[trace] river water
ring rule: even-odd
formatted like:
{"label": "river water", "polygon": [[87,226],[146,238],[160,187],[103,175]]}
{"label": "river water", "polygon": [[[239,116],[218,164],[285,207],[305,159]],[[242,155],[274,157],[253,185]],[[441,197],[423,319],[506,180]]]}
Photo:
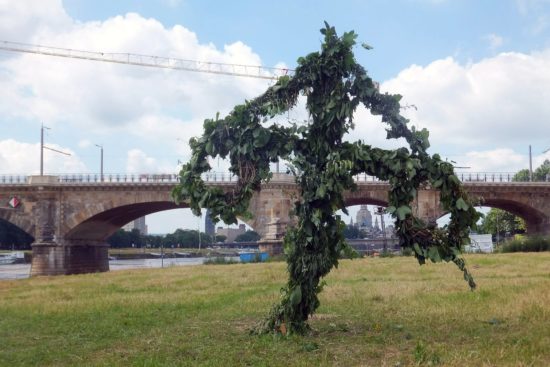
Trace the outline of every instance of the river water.
{"label": "river water", "polygon": [[[144,268],[157,268],[175,266],[179,266],[202,265],[207,258],[203,257],[198,257],[194,258],[185,258],[143,259],[119,260],[109,260],[110,271],[129,269]],[[31,268],[30,264],[11,264],[9,265],[0,265],[0,280],[24,279],[29,277]],[[239,256],[235,257],[226,257],[226,260],[239,261]]]}

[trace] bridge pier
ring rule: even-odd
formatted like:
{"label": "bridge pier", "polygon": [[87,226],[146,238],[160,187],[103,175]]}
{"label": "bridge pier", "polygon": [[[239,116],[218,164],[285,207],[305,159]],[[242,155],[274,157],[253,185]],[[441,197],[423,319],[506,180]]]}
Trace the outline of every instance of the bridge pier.
{"label": "bridge pier", "polygon": [[87,243],[60,244],[53,242],[32,243],[32,255],[31,276],[65,275],[100,272],[109,271],[108,252],[109,245],[106,243]]}

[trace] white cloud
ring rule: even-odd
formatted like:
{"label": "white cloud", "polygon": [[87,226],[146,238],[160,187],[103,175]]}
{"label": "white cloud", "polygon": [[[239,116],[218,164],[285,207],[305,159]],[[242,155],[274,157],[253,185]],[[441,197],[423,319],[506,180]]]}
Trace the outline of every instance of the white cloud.
{"label": "white cloud", "polygon": [[528,158],[526,154],[518,153],[511,149],[502,148],[498,149],[483,151],[471,151],[465,154],[461,160],[466,166],[470,167],[469,171],[474,172],[514,172],[525,168],[528,164]]}
{"label": "white cloud", "polygon": [[127,152],[127,163],[126,172],[132,174],[155,173],[176,173],[176,163],[172,166],[165,165],[160,163],[154,158],[149,156],[144,152],[138,149],[133,149]]}
{"label": "white cloud", "polygon": [[436,151],[441,150],[447,154],[458,149],[462,151],[477,150],[481,147],[491,149],[521,145],[526,147],[530,144],[537,146],[545,145],[550,134],[550,83],[550,50],[531,54],[505,53],[467,65],[461,65],[451,58],[435,61],[424,67],[414,65],[401,72],[397,77],[382,84],[381,89],[404,95],[403,103],[416,105],[419,110],[409,109],[404,112],[414,125],[427,128],[430,132],[430,140]]}
{"label": "white cloud", "polygon": [[[209,116],[217,110],[226,111],[236,103],[263,91],[267,83],[261,80],[229,77],[217,75],[135,67],[31,55],[15,55],[0,62],[0,67],[6,71],[0,83],[5,102],[0,108],[7,115],[30,118],[40,118],[49,123],[63,121],[89,128],[128,125],[144,114],[164,115],[168,110],[172,114]],[[194,33],[179,25],[167,29],[155,19],[147,19],[133,13],[108,19],[101,22],[77,22],[65,16],[61,27],[56,19],[64,11],[59,2],[53,1],[43,7],[50,10],[39,12],[42,7],[22,6],[11,7],[11,3],[0,3],[0,22],[14,18],[23,23],[30,42],[67,48],[108,52],[128,52],[214,62],[256,65],[261,65],[261,59],[246,45],[238,41],[219,50],[210,44],[200,44]],[[5,32],[1,32],[6,38],[15,39]],[[40,17],[41,22],[31,22],[36,17]]]}
{"label": "white cloud", "polygon": [[[6,54],[0,61],[0,114],[8,120],[40,121],[50,126],[93,138],[76,138],[71,144],[83,149],[97,139],[106,143],[109,136],[121,136],[125,142],[133,138],[143,140],[135,144],[148,144],[149,150],[159,146],[174,149],[174,154],[183,159],[189,154],[189,148],[185,146],[190,137],[201,134],[203,120],[214,116],[218,110],[224,116],[234,105],[262,93],[269,83],[265,80],[131,66],[25,54]],[[221,50],[210,44],[200,44],[195,33],[180,25],[167,28],[158,21],[132,13],[100,21],[78,22],[67,15],[60,1],[42,1],[38,7],[33,1],[11,2],[0,0],[0,34],[6,39],[73,49],[109,52],[126,52],[214,62],[253,65],[262,65],[261,59],[250,47],[239,41],[226,45]],[[122,157],[127,151],[116,152],[117,147],[105,145],[111,156]],[[172,156],[164,160],[160,158],[158,164],[166,165],[177,162]],[[174,140],[181,136],[185,144]],[[113,165],[118,161],[112,158],[108,161]],[[113,168],[118,171],[124,168]]]}
{"label": "white cloud", "polygon": [[46,34],[50,34],[66,30],[72,26],[73,22],[64,10],[61,0],[40,0],[39,2],[31,1],[22,1],[0,0],[0,34],[3,40],[22,42],[31,42],[37,31]]}
{"label": "white cloud", "polygon": [[[19,142],[12,139],[9,139],[0,141],[0,174],[39,174],[40,170],[40,144],[31,144]],[[71,149],[54,144],[47,144],[50,148],[69,153],[70,156],[63,155],[46,149],[44,151],[44,174],[60,174],[88,172],[87,168],[77,155]]]}
{"label": "white cloud", "polygon": [[483,39],[488,42],[489,48],[492,50],[496,50],[496,49],[501,47],[504,43],[504,39],[500,36],[496,34],[492,33],[484,36]]}

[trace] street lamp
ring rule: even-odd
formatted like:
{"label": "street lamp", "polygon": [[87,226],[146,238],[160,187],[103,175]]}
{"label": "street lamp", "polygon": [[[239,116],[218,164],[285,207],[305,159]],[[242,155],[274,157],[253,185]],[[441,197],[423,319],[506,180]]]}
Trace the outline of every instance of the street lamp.
{"label": "street lamp", "polygon": [[[546,181],[550,181],[550,174],[546,174]],[[547,149],[542,152],[544,154],[550,151],[550,148]]]}
{"label": "street lamp", "polygon": [[72,155],[71,154],[55,149],[48,147],[44,145],[44,129],[46,129],[50,130],[50,128],[45,126],[42,123],[41,128],[41,137],[40,158],[40,176],[43,176],[44,156],[44,149],[48,149],[48,150],[68,156]]}
{"label": "street lamp", "polygon": [[103,145],[101,145],[95,144],[95,146],[100,148],[100,180],[102,183],[104,179],[103,168]]}
{"label": "street lamp", "polygon": [[44,139],[44,129],[48,129],[49,130],[51,128],[44,126],[42,123],[41,128],[41,138],[40,157],[40,176],[43,176],[43,165]]}
{"label": "street lamp", "polygon": [[376,214],[381,216],[381,224],[383,235],[383,253],[386,254],[387,254],[387,244],[386,237],[385,224],[384,220],[385,208],[383,207],[377,207],[377,211]]}

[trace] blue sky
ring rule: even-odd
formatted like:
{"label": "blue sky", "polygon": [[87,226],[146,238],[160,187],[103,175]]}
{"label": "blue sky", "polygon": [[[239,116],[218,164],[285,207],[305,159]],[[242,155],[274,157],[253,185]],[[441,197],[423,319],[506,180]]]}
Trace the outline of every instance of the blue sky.
{"label": "blue sky", "polygon": [[[359,52],[358,58],[379,80],[386,80],[412,64],[425,65],[437,59],[453,56],[463,63],[476,61],[503,51],[529,52],[549,47],[548,29],[550,5],[547,1],[463,0],[338,1],[313,0],[299,1],[285,0],[276,2],[256,1],[162,1],[129,0],[111,1],[64,0],[67,12],[77,20],[90,21],[106,19],[115,15],[133,12],[159,20],[168,28],[180,24],[197,33],[200,43],[212,43],[218,47],[240,40],[248,45],[261,56],[264,63],[270,66],[282,61],[290,65],[304,53],[316,50],[321,38],[318,30],[326,20],[341,32],[354,29],[362,40],[374,46],[373,52]],[[495,35],[502,38],[502,44],[492,48],[490,35]]]}
{"label": "blue sky", "polygon": [[[473,171],[514,171],[528,166],[528,146],[533,145],[535,167],[550,155],[541,153],[550,146],[550,0],[474,0],[329,1],[200,1],[196,0],[118,1],[53,0],[12,2],[0,0],[0,39],[93,51],[128,52],[211,61],[269,66],[282,65],[293,67],[298,57],[318,49],[321,41],[319,30],[326,20],[340,32],[356,30],[360,41],[375,47],[370,52],[357,47],[357,58],[381,84],[381,90],[403,94],[405,102],[418,107],[405,111],[412,124],[430,129],[432,150]],[[4,52],[0,52],[0,174],[37,173],[40,123],[50,126],[45,142],[53,147],[72,153],[70,157],[47,153],[45,163],[47,173],[97,172],[99,168],[99,149],[93,144],[103,144],[105,148],[105,171],[115,173],[176,172],[178,161],[188,158],[189,150],[183,142],[200,133],[202,119],[229,112],[234,105],[261,93],[270,84],[266,81],[125,66]],[[382,125],[365,111],[358,111],[356,121],[360,121],[350,139],[363,139],[375,145],[394,146],[384,140]],[[152,232],[168,232],[186,220],[170,218],[163,214],[149,221]],[[291,111],[291,118],[303,118],[303,110]]]}

